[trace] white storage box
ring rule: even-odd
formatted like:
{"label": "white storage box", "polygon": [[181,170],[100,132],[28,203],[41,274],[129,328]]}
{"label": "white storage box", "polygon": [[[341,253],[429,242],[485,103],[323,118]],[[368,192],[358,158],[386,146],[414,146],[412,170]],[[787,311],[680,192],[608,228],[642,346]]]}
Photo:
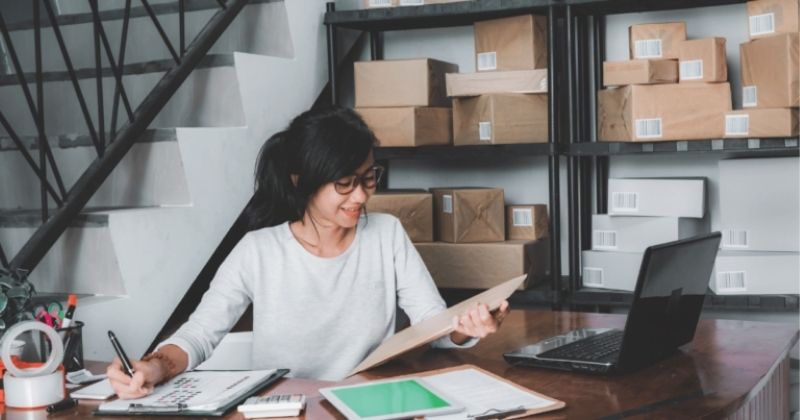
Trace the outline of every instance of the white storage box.
{"label": "white storage box", "polygon": [[608,185],[608,214],[617,216],[621,215],[632,216],[659,216],[680,217],[703,218],[705,213],[705,201],[706,180],[702,178],[610,178]]}
{"label": "white storage box", "polygon": [[800,294],[800,253],[794,252],[765,252],[743,251],[720,251],[717,257],[715,266],[710,283],[711,290],[718,295],[733,295],[742,294],[755,295],[778,294]]}
{"label": "white storage box", "polygon": [[760,251],[800,251],[800,159],[793,157],[787,158],[768,158],[723,160],[719,161],[720,207],[720,229],[723,235],[721,249]]}
{"label": "white storage box", "polygon": [[603,251],[643,252],[648,246],[687,238],[708,232],[707,224],[705,219],[670,217],[639,217],[611,216],[603,214],[592,215],[592,250]]}
{"label": "white storage box", "polygon": [[634,291],[643,255],[643,252],[614,252],[592,251],[582,251],[582,271],[583,287],[590,288],[610,289],[628,291]]}

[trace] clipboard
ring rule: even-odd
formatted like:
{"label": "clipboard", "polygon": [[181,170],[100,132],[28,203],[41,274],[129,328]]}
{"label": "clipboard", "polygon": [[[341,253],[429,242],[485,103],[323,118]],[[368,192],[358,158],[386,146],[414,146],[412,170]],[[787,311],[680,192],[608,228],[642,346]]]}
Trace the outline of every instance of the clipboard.
{"label": "clipboard", "polygon": [[433,341],[452,332],[452,318],[463,313],[466,309],[478,302],[486,304],[490,311],[495,310],[526,280],[527,274],[511,279],[449,308],[443,312],[407,328],[399,332],[386,340],[371,353],[347,375],[350,376],[383,363],[396,356]]}
{"label": "clipboard", "polygon": [[[411,376],[423,378],[430,378],[434,376],[463,370],[472,369],[497,381],[515,388],[534,397],[548,401],[548,405],[536,408],[531,408],[517,414],[503,416],[503,419],[511,419],[520,418],[551,411],[558,410],[566,406],[565,402],[553,398],[529,389],[506,379],[500,376],[474,365],[467,364],[457,366],[417,373],[410,375],[406,375],[399,377]],[[462,413],[465,414],[476,414],[474,413]],[[502,408],[500,407],[490,407],[493,408]]]}
{"label": "clipboard", "polygon": [[[113,403],[119,406],[118,400],[108,403],[100,405],[98,409],[92,413],[96,416],[202,416],[220,417],[225,415],[229,411],[240,404],[247,398],[254,394],[259,393],[275,382],[289,373],[289,369],[277,369],[266,377],[251,386],[238,390],[232,399],[218,406],[203,410],[195,410],[190,407],[181,404],[168,406],[162,405],[154,405],[132,408],[131,406],[137,404],[135,399],[130,401],[128,410],[107,409],[103,409],[103,406],[108,406]],[[191,373],[201,372],[205,372],[213,374],[216,371],[196,371],[192,372],[186,372],[173,378],[170,382],[189,377]],[[242,371],[243,375],[247,371]],[[156,391],[160,388],[156,386]]]}

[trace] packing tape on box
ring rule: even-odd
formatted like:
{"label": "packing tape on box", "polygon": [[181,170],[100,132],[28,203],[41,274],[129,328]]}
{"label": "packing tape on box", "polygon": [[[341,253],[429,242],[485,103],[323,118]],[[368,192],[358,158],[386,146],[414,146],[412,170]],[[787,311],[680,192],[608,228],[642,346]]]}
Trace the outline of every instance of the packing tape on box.
{"label": "packing tape on box", "polygon": [[[6,370],[3,380],[6,406],[31,408],[47,406],[63,399],[65,392],[63,371],[59,369],[64,355],[63,343],[55,329],[37,321],[24,321],[14,325],[6,331],[0,344],[0,354]],[[30,331],[39,331],[44,333],[51,342],[51,351],[47,361],[41,366],[34,368],[18,368],[11,359],[13,342],[20,335]]]}

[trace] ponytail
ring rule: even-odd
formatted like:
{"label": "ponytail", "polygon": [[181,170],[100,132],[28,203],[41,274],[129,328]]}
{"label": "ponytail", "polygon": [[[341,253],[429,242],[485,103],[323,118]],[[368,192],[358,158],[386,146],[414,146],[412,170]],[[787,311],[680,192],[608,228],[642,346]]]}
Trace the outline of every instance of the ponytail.
{"label": "ponytail", "polygon": [[[251,230],[274,226],[287,222],[299,221],[304,217],[307,205],[314,193],[327,183],[351,174],[366,160],[373,147],[377,142],[372,132],[354,110],[338,107],[307,111],[295,118],[286,130],[276,133],[265,142],[261,149],[256,167],[254,200],[245,211]],[[296,175],[296,182],[291,178]]]}

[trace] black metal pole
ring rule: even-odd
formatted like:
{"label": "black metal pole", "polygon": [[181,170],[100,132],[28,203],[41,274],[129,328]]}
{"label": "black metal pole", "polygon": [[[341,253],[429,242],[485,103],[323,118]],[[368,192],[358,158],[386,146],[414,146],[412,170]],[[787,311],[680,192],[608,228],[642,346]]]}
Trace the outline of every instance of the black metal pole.
{"label": "black metal pole", "polygon": [[[127,42],[128,26],[130,18],[131,6],[131,0],[126,0],[120,43],[120,49],[118,67],[120,70],[124,69],[124,59]],[[116,135],[117,120],[121,90],[120,88],[122,83],[120,82],[115,88],[114,98],[112,108],[111,128],[110,129],[111,133],[111,138],[110,142],[113,142]],[[129,123],[132,119],[132,115],[129,114]]]}
{"label": "black metal pole", "polygon": [[191,72],[199,63],[249,0],[230,0],[227,8],[218,12],[209,21],[189,46],[181,64],[170,69],[162,78],[137,108],[134,114],[134,120],[122,127],[117,140],[108,147],[104,156],[95,160],[74,184],[63,207],[32,235],[11,262],[11,269],[22,268],[32,270],[40,261],[105,180],[135,142],[146,129]]}
{"label": "black metal pole", "polygon": [[[171,43],[168,36],[159,21],[156,15],[147,0],[141,0],[141,2],[154,25],[162,40],[169,51],[171,55],[177,64],[180,64],[181,59]],[[223,10],[225,8],[223,4]]]}
{"label": "black metal pole", "polygon": [[0,123],[19,150],[28,164],[37,176],[42,184],[44,184],[54,201],[58,206],[62,206],[62,201],[58,194],[47,179],[45,173],[43,173],[37,165],[28,151],[25,145],[13,129],[13,128],[5,117],[0,109]]}
{"label": "black metal pole", "polygon": [[[34,0],[33,4],[34,20],[34,35],[36,86],[36,93],[37,99],[36,103],[37,113],[37,126],[41,127],[44,133],[44,106],[43,83],[43,68],[42,61],[40,7],[40,0]],[[40,182],[40,189],[41,211],[42,222],[45,222],[49,217],[48,212],[49,208],[47,187],[44,182]],[[47,164],[45,148],[40,146],[39,151],[39,167],[46,179],[47,177]],[[47,142],[47,138],[39,136],[39,144]]]}
{"label": "black metal pole", "polygon": [[0,244],[0,266],[5,269],[9,268],[9,262],[4,251],[3,252],[2,244]]}
{"label": "black metal pole", "polygon": [[[568,244],[569,284],[569,293],[578,290],[580,275],[580,263],[579,259],[580,249],[579,239],[580,235],[578,197],[578,158],[571,155],[567,157],[568,213]],[[577,142],[576,138],[578,121],[577,116],[576,86],[577,82],[576,43],[577,38],[575,34],[576,28],[571,6],[565,6],[566,48],[567,100],[568,142],[570,147]]]}
{"label": "black metal pole", "polygon": [[[328,73],[330,90],[331,104],[336,106],[338,103],[338,92],[336,80],[337,76],[337,67],[336,28],[331,24],[327,24],[327,29],[328,69]],[[326,2],[326,11],[330,13],[335,11],[335,2]]]}
{"label": "black metal pole", "polygon": [[[593,43],[594,59],[592,62],[594,69],[594,76],[593,80],[596,88],[591,91],[590,102],[593,107],[593,116],[591,129],[595,139],[599,141],[598,134],[597,95],[597,91],[602,85],[602,64],[605,59],[605,16],[601,15],[597,15],[594,19],[593,35],[594,35]],[[609,156],[599,156],[595,158],[596,210],[597,214],[606,214],[608,208],[607,191],[609,168]]]}
{"label": "black metal pole", "polygon": [[371,60],[383,60],[383,45],[382,32],[378,31],[369,31],[370,46]]}
{"label": "black metal pole", "polygon": [[[106,142],[105,133],[105,120],[104,111],[103,90],[102,61],[99,30],[99,19],[95,18],[93,21],[93,33],[95,64],[96,91],[97,99],[97,119],[98,131],[101,147],[101,151],[105,149]],[[89,0],[91,10],[97,10],[97,0]]]}
{"label": "black metal pole", "polygon": [[552,288],[553,296],[552,303],[553,309],[560,309],[562,302],[561,289],[561,268],[560,205],[560,182],[559,127],[558,96],[559,92],[557,80],[560,69],[558,63],[556,39],[557,27],[557,20],[555,6],[549,6],[547,15],[548,21],[547,31],[548,53],[548,108],[549,142],[552,148],[548,159],[549,197],[550,223],[549,229],[550,245],[550,268],[552,276]]}
{"label": "black metal pole", "polygon": [[[592,42],[591,23],[591,16],[581,15],[577,17],[579,40],[579,75],[578,80],[580,93],[579,98],[579,134],[581,142],[585,143],[591,141],[592,114],[596,111],[592,105],[593,99],[592,91],[594,91],[592,67],[594,58],[591,51]],[[580,250],[590,249],[592,230],[591,224],[592,212],[592,174],[591,169],[592,161],[590,157],[580,157],[578,170],[579,176],[579,209],[581,233]],[[582,254],[579,254],[579,261],[582,261]]]}
{"label": "black metal pole", "polygon": [[118,67],[115,61],[111,47],[102,24],[96,0],[91,3],[92,12],[98,35],[98,49],[101,40],[113,75],[115,79],[115,92],[119,93],[126,111],[130,120],[133,116],[133,112],[126,92],[123,83],[122,84],[123,70],[122,66]]}
{"label": "black metal pole", "polygon": [[178,0],[179,16],[179,49],[181,58],[185,52],[185,0]]}

